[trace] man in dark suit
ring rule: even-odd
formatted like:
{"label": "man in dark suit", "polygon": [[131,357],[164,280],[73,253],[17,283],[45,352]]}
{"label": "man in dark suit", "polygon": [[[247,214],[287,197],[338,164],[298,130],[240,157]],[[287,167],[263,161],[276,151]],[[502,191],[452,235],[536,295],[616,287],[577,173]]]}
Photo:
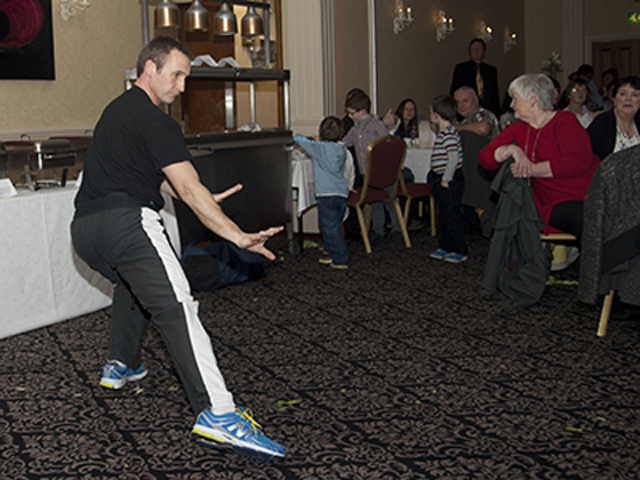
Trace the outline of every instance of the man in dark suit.
{"label": "man in dark suit", "polygon": [[450,92],[451,97],[461,86],[469,86],[475,90],[480,100],[480,105],[492,112],[499,118],[501,112],[496,67],[483,62],[486,51],[486,43],[481,38],[474,38],[469,44],[469,54],[470,60],[460,63],[455,66]]}

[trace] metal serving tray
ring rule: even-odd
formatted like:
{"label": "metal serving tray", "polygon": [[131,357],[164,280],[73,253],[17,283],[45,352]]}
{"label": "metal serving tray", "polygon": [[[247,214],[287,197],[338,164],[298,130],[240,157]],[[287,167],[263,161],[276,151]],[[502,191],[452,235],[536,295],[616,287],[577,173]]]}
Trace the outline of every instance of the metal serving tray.
{"label": "metal serving tray", "polygon": [[6,152],[6,161],[3,166],[0,159],[0,173],[8,174],[14,172],[23,175],[25,182],[30,189],[35,190],[40,187],[37,176],[38,172],[62,170],[60,177],[55,179],[55,183],[65,187],[68,169],[75,165],[77,153],[71,147],[70,140],[37,140],[35,141],[4,141],[1,148]]}

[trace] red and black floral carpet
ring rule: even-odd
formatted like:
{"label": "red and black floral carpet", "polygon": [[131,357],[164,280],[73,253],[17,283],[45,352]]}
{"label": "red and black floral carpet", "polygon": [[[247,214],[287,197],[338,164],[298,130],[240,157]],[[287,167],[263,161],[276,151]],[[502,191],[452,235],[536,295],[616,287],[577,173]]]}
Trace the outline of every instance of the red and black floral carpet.
{"label": "red and black floral carpet", "polygon": [[[263,280],[198,295],[204,324],[209,332],[224,376],[239,405],[249,407],[267,435],[287,446],[288,456],[281,462],[265,462],[205,448],[192,440],[189,433],[195,419],[158,332],[151,327],[142,351],[150,376],[117,392],[98,387],[99,375],[106,356],[110,309],[105,310],[0,341],[0,479],[34,479],[92,478],[200,480],[205,479],[625,479],[640,478],[640,322],[612,321],[606,338],[595,337],[599,308],[576,303],[576,285],[550,285],[538,305],[510,312],[478,297],[489,241],[470,232],[470,259],[459,266],[428,259],[428,253],[436,248],[436,240],[418,231],[412,249],[380,247],[367,256],[358,242],[351,243],[352,260],[348,271],[338,271],[317,264],[321,252],[311,247],[300,256],[289,255],[283,238],[271,241],[279,257]],[[569,281],[578,277],[575,265],[559,277]]]}

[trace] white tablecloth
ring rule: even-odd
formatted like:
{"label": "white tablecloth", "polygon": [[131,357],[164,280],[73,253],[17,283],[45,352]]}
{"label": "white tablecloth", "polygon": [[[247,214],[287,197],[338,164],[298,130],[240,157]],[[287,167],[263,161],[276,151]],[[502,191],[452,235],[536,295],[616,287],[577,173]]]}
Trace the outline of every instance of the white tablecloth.
{"label": "white tablecloth", "polygon": [[[73,200],[77,191],[73,185],[64,188],[56,187],[40,191],[19,190],[19,196],[0,199],[0,338],[23,332],[88,313],[108,306],[111,302],[112,287],[108,281],[92,270],[73,252],[69,227],[74,213]],[[179,246],[176,219],[169,213],[163,211],[163,217],[173,244]]]}
{"label": "white tablecloth", "polygon": [[309,208],[313,206],[317,203],[315,193],[313,169],[313,162],[311,158],[299,149],[294,149],[291,154],[292,170],[292,186],[297,193],[297,216],[300,217]]}
{"label": "white tablecloth", "polygon": [[406,152],[404,166],[411,169],[414,175],[416,182],[425,183],[430,168],[432,148],[427,148],[407,147]]}

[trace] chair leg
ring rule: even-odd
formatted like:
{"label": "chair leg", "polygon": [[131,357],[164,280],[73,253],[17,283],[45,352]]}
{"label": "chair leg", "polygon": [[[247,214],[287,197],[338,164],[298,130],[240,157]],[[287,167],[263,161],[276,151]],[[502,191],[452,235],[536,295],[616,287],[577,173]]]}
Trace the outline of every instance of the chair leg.
{"label": "chair leg", "polygon": [[431,236],[434,237],[436,236],[436,217],[435,200],[433,194],[431,194],[430,196],[429,194],[430,204],[430,218]]}
{"label": "chair leg", "polygon": [[405,207],[404,212],[404,219],[405,225],[408,225],[409,213],[410,211],[411,197],[405,197],[406,199]]}
{"label": "chair leg", "polygon": [[599,322],[597,333],[597,337],[604,337],[607,331],[608,323],[612,307],[613,299],[615,294],[615,290],[610,290],[609,294],[604,299]]}
{"label": "chair leg", "polygon": [[369,240],[368,233],[368,229],[366,228],[366,224],[362,210],[360,206],[356,205],[355,207],[361,231],[361,234],[365,248],[366,253],[371,253],[371,246]]}
{"label": "chair leg", "polygon": [[397,197],[393,202],[398,219],[401,229],[406,248],[411,248],[411,243],[408,234],[406,226],[406,222],[402,213]]}

